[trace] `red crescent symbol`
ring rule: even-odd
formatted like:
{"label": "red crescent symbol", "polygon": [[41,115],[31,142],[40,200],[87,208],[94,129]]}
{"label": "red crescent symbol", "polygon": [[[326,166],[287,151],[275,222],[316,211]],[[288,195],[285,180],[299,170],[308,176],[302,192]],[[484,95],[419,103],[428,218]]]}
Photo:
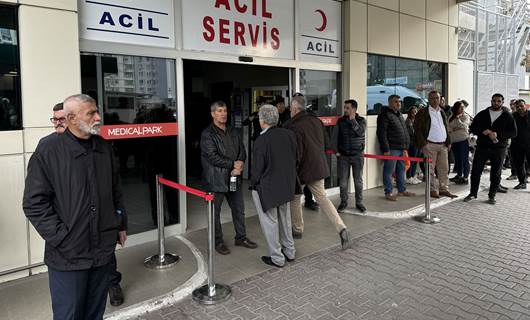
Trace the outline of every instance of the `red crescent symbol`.
{"label": "red crescent symbol", "polygon": [[316,30],[320,32],[324,31],[326,29],[327,25],[327,19],[326,15],[322,10],[318,9],[314,11],[320,14],[322,18],[322,24],[319,28],[315,27]]}

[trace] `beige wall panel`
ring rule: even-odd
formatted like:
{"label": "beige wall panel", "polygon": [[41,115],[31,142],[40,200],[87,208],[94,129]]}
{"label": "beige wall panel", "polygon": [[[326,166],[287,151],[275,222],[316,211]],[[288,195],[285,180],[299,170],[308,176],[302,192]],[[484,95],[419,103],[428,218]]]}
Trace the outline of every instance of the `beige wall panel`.
{"label": "beige wall panel", "polygon": [[39,263],[43,262],[44,254],[44,241],[42,238],[31,224],[30,225],[30,242],[31,264]]}
{"label": "beige wall panel", "polygon": [[373,53],[398,56],[399,54],[399,18],[398,13],[372,6],[368,6],[368,52]]}
{"label": "beige wall panel", "polygon": [[0,255],[0,271],[3,271],[27,265],[28,260],[27,243],[26,220],[22,208],[22,200],[24,184],[24,157],[21,153],[20,155],[12,155],[0,156],[0,175],[2,178],[0,185]]}
{"label": "beige wall panel", "polygon": [[391,10],[398,11],[399,9],[399,0],[368,0],[368,2],[369,4],[377,6],[386,8]]}
{"label": "beige wall panel", "polygon": [[10,4],[17,4],[18,2],[18,0],[0,0],[0,5],[1,3]]}
{"label": "beige wall panel", "polygon": [[451,63],[458,63],[458,35],[456,31],[456,28],[454,27],[449,26],[448,29],[448,62]]}
{"label": "beige wall panel", "polygon": [[451,106],[458,98],[459,100],[458,94],[459,90],[458,89],[459,84],[458,69],[457,64],[450,63],[448,66],[448,102]]}
{"label": "beige wall panel", "polygon": [[419,18],[401,14],[400,17],[400,56],[403,57],[425,60],[426,58],[426,42],[425,38],[426,20]]}
{"label": "beige wall panel", "polygon": [[366,96],[367,60],[367,53],[349,52],[344,55],[345,62],[344,69],[344,86],[343,91],[344,99],[348,99],[350,98],[355,99],[358,103],[358,113],[362,115],[366,115]]}
{"label": "beige wall panel", "polygon": [[43,7],[67,10],[77,11],[77,1],[75,0],[45,0],[47,1],[39,0],[19,0],[19,3],[23,5],[33,5]]}
{"label": "beige wall panel", "polygon": [[25,146],[25,152],[34,152],[37,146],[40,139],[54,132],[53,128],[49,127],[51,128],[29,128],[24,130]]}
{"label": "beige wall panel", "polygon": [[19,154],[23,153],[23,147],[22,130],[18,131],[0,131],[0,155],[15,154]]}
{"label": "beige wall panel", "polygon": [[345,42],[344,51],[356,51],[367,52],[367,5],[365,4],[354,1],[350,1],[346,3],[346,11],[348,15],[346,19]]}
{"label": "beige wall panel", "polygon": [[459,12],[458,7],[456,0],[449,0],[449,19],[448,24],[451,26],[457,27],[459,26],[458,15]]}
{"label": "beige wall panel", "polygon": [[26,6],[21,6],[19,12],[20,47],[21,69],[22,105],[24,127],[46,127],[50,125],[49,120],[52,107],[67,96],[75,93],[79,93],[81,89],[80,62],[77,15],[73,12]]}
{"label": "beige wall panel", "polygon": [[422,18],[425,18],[426,8],[426,0],[400,0],[400,12]]}
{"label": "beige wall panel", "polygon": [[433,22],[429,21],[426,21],[426,31],[427,37],[426,41],[427,53],[427,60],[433,61],[444,62],[444,63],[448,62],[448,26]]}
{"label": "beige wall panel", "polygon": [[445,24],[448,24],[449,13],[448,6],[449,0],[426,0],[426,19],[430,20]]}

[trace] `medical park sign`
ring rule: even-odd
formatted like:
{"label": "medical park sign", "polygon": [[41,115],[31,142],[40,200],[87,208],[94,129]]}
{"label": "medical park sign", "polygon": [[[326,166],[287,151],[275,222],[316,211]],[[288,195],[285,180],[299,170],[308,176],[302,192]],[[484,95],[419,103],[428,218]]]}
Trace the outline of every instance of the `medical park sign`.
{"label": "medical park sign", "polygon": [[175,47],[175,29],[173,0],[99,0],[95,1],[89,0],[79,0],[79,21],[80,37],[84,39],[161,47]]}
{"label": "medical park sign", "polygon": [[242,56],[249,56],[270,57],[288,59],[294,59],[294,0],[182,0],[183,42],[184,49],[189,50],[227,53]]}

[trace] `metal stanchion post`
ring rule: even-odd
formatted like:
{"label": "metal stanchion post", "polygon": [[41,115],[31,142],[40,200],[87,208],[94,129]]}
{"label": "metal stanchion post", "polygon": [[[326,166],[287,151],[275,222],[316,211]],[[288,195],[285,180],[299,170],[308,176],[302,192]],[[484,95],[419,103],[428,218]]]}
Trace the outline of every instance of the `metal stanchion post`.
{"label": "metal stanchion post", "polygon": [[228,285],[220,284],[216,284],[214,278],[214,266],[215,226],[215,212],[212,204],[212,200],[208,200],[208,280],[207,284],[195,289],[192,294],[194,300],[203,304],[212,305],[227,300],[231,295],[231,289]]}
{"label": "metal stanchion post", "polygon": [[426,161],[429,158],[425,158],[425,185],[426,183],[425,190],[425,215],[423,219],[422,220],[424,223],[431,224],[440,222],[440,218],[431,216],[430,205],[430,198],[431,188],[430,184],[431,180],[430,173],[430,162]]}
{"label": "metal stanchion post", "polygon": [[157,198],[158,236],[159,253],[155,255],[149,257],[144,260],[144,264],[147,268],[154,269],[163,269],[168,268],[173,266],[180,260],[179,256],[169,253],[165,253],[164,214],[164,204],[163,185],[160,183],[159,178],[162,175],[156,175],[156,194]]}

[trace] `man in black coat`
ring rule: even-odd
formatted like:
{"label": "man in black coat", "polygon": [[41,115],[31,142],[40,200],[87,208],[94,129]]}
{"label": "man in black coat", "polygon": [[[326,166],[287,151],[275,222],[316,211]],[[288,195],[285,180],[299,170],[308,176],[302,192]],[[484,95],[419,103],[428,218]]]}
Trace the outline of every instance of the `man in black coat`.
{"label": "man in black coat", "polygon": [[[343,249],[351,247],[350,234],[336,209],[326,195],[324,184],[324,179],[329,176],[329,170],[325,150],[325,133],[323,127],[323,123],[316,117],[308,113],[305,108],[305,98],[302,96],[295,96],[292,100],[290,109],[291,113],[291,119],[286,123],[284,127],[291,130],[295,133],[297,142],[297,176],[302,186],[307,185],[315,197],[321,208],[324,213],[333,224],[340,237],[341,244]],[[293,227],[293,233],[300,237],[303,232],[304,226],[302,209],[301,204],[301,194],[296,194],[291,204],[291,215]]]}
{"label": "man in black coat", "polygon": [[511,152],[513,159],[513,164],[518,177],[519,183],[514,189],[526,189],[527,185],[527,173],[525,169],[525,160],[530,161],[530,116],[523,99],[515,101],[515,106],[516,110],[513,114],[517,129],[517,136],[512,139],[511,144]]}
{"label": "man in black coat", "polygon": [[48,267],[49,281],[54,319],[102,319],[105,309],[107,292],[109,287],[110,262],[113,256],[117,240],[122,246],[126,239],[126,234],[118,231],[126,229],[126,216],[122,201],[118,165],[111,146],[98,135],[101,118],[98,113],[95,100],[86,95],[80,94],[68,97],[64,102],[64,106],[67,128],[63,134],[54,133],[42,139],[39,143],[29,162],[23,200],[23,208],[26,216],[45,241],[45,252],[44,261]]}
{"label": "man in black coat", "polygon": [[488,197],[488,203],[492,204],[496,203],[495,197],[501,181],[502,163],[504,161],[508,140],[517,135],[517,130],[514,119],[509,109],[503,106],[504,98],[501,94],[497,93],[492,96],[491,106],[479,112],[474,118],[470,127],[470,132],[478,136],[477,143],[472,165],[470,194],[463,200],[466,202],[476,199],[480,182],[481,176],[487,161],[489,160],[491,164],[490,179],[490,187]]}
{"label": "man in black coat", "polygon": [[291,231],[291,219],[289,203],[294,197],[296,181],[296,137],[292,131],[277,127],[279,115],[277,109],[271,105],[263,105],[259,110],[260,125],[262,130],[253,148],[253,161],[251,178],[252,194],[262,229],[267,242],[269,255],[261,258],[264,263],[278,267],[283,267],[286,261],[293,261],[295,257],[295,251],[294,242]]}
{"label": "man in black coat", "polygon": [[348,185],[350,174],[350,168],[352,169],[354,182],[355,192],[356,207],[362,214],[367,210],[363,203],[363,180],[362,176],[363,174],[364,158],[363,154],[365,143],[366,120],[356,113],[358,104],[355,100],[346,100],[344,103],[344,109],[345,115],[339,119],[334,129],[332,141],[332,147],[338,159],[338,171],[340,187],[340,194],[341,202],[336,211],[341,212],[348,207]]}
{"label": "man in black coat", "polygon": [[235,230],[235,245],[253,249],[258,245],[246,237],[244,209],[244,203],[241,184],[241,175],[246,155],[240,133],[227,124],[227,105],[220,100],[211,105],[212,124],[205,128],[202,132],[200,146],[201,150],[202,176],[206,191],[214,192],[215,226],[215,248],[218,253],[225,255],[231,252],[224,243],[220,218],[221,207],[225,196],[232,211],[232,220]]}

